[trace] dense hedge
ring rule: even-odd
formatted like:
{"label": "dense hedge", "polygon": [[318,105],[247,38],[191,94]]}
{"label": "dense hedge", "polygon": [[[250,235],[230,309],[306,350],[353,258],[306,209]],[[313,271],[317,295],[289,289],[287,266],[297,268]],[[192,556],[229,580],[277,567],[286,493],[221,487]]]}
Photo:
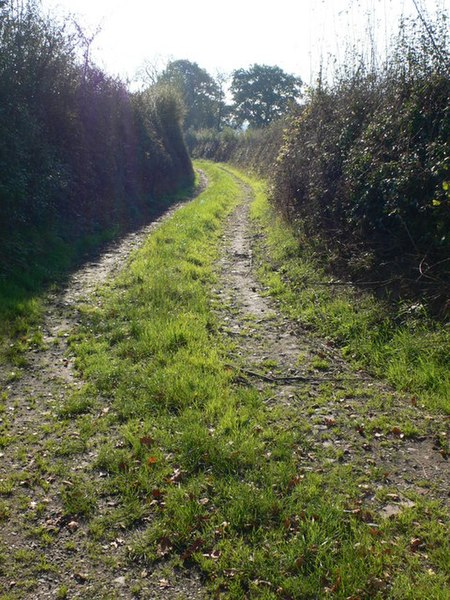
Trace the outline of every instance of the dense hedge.
{"label": "dense hedge", "polygon": [[202,158],[219,162],[228,162],[242,168],[248,169],[266,177],[273,165],[280,149],[283,137],[283,131],[286,124],[284,120],[280,120],[263,129],[249,129],[245,131],[238,131],[228,128],[220,132],[209,129],[189,132],[186,139],[190,152],[194,158]]}
{"label": "dense hedge", "polygon": [[36,3],[30,1],[17,8],[20,3],[6,2],[0,11],[0,275],[33,265],[42,240],[59,237],[70,241],[114,226],[128,224],[148,211],[158,196],[171,193],[193,181],[193,170],[180,130],[181,111],[176,101],[166,90],[132,96],[121,82],[111,78],[79,56],[84,53],[76,34],[42,16]]}
{"label": "dense hedge", "polygon": [[302,232],[317,238],[324,249],[357,278],[388,278],[390,290],[402,294],[413,291],[431,297],[442,307],[449,294],[450,240],[450,102],[449,52],[443,36],[439,37],[442,47],[436,48],[427,37],[409,32],[394,60],[382,72],[370,73],[358,72],[342,78],[331,87],[320,86],[311,91],[308,101],[299,114],[291,118],[273,176],[273,200],[286,217]]}
{"label": "dense hedge", "polygon": [[322,255],[329,266],[366,283],[374,279],[391,294],[403,296],[410,294],[431,299],[438,310],[445,308],[450,292],[450,58],[446,17],[436,23],[402,22],[398,42],[386,64],[380,69],[366,69],[363,62],[356,60],[354,69],[347,68],[330,84],[320,83],[309,89],[303,104],[290,116],[266,129],[239,132],[228,130],[222,132],[202,131],[189,135],[189,147],[194,156],[229,162],[253,170],[269,178],[273,202],[303,240],[313,244],[315,252]]}

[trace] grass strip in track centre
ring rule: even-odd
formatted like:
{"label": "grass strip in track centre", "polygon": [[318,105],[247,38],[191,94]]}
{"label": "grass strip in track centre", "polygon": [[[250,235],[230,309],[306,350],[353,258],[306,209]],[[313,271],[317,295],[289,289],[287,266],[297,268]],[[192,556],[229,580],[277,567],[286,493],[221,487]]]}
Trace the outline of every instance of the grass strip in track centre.
{"label": "grass strip in track centre", "polygon": [[[91,536],[102,541],[128,532],[126,544],[130,561],[151,565],[162,561],[172,568],[199,568],[211,593],[231,598],[317,598],[328,594],[336,598],[385,598],[388,589],[394,598],[445,598],[445,540],[440,509],[421,498],[395,520],[371,525],[360,518],[361,510],[352,510],[363,498],[371,473],[353,473],[348,465],[324,462],[323,470],[308,469],[308,418],[286,407],[269,410],[261,393],[251,387],[237,384],[226,365],[230,342],[221,337],[214,307],[215,261],[225,218],[243,195],[238,182],[219,167],[203,163],[209,178],[209,188],[151,235],[142,249],[137,252],[125,272],[101,293],[99,305],[85,315],[85,328],[74,343],[79,368],[90,383],[86,391],[113,400],[107,417],[122,439],[101,442],[95,469],[109,476],[97,479],[96,496],[115,497],[116,508],[103,515],[94,510],[90,517]],[[427,557],[409,542],[413,536],[426,545]]]}
{"label": "grass strip in track centre", "polygon": [[417,397],[417,403],[450,414],[450,323],[437,322],[426,315],[424,307],[419,304],[398,306],[396,311],[369,293],[347,286],[333,285],[336,281],[324,272],[311,253],[310,245],[297,237],[269,204],[265,182],[251,178],[236,169],[230,169],[253,186],[256,195],[251,212],[258,228],[264,230],[264,245],[262,266],[260,270],[261,279],[268,287],[270,294],[276,297],[290,317],[313,326],[319,334],[334,340],[343,349],[343,355],[362,367],[368,369],[375,375],[386,379],[398,389]]}

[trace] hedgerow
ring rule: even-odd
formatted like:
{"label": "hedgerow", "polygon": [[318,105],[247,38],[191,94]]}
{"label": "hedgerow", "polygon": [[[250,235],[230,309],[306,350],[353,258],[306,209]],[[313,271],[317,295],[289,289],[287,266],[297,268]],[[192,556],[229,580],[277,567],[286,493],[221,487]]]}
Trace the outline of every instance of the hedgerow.
{"label": "hedgerow", "polygon": [[92,65],[75,29],[43,16],[36,1],[0,3],[0,282],[12,278],[20,271],[33,271],[37,261],[44,263],[61,240],[71,246],[84,236],[114,228],[127,226],[149,212],[160,195],[170,194],[193,181],[193,170],[181,133],[180,124],[182,112],[175,99],[166,90],[131,94],[122,82],[111,77]]}
{"label": "hedgerow", "polygon": [[442,310],[449,293],[450,209],[450,106],[449,47],[444,28],[431,34],[404,23],[401,39],[392,59],[381,69],[374,71],[360,66],[354,73],[344,73],[331,85],[321,84],[310,92],[307,102],[290,120],[274,173],[272,191],[273,201],[299,233],[318,239],[323,254],[334,267],[343,267],[357,279],[382,281],[396,295],[414,294],[429,298],[435,308]]}
{"label": "hedgerow", "polygon": [[208,129],[188,132],[186,140],[189,150],[194,158],[200,158],[222,162],[228,162],[238,167],[248,169],[266,177],[268,170],[272,167],[279,152],[283,137],[283,131],[286,124],[283,118],[262,129],[248,129],[244,131],[239,131],[229,128],[219,131]]}

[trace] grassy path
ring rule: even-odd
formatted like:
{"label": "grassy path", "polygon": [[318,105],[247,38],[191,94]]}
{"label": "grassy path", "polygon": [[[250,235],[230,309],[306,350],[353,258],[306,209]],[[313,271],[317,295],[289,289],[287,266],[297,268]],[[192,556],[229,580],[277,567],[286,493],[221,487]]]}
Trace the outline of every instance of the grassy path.
{"label": "grassy path", "polygon": [[[38,395],[31,390],[33,378],[10,379],[3,392],[4,449],[0,450],[9,465],[0,478],[0,517],[4,524],[0,563],[0,598],[264,598],[448,598],[448,465],[435,444],[442,436],[442,421],[363,372],[353,370],[330,341],[321,339],[282,312],[269,294],[272,251],[260,234],[268,215],[261,186],[228,169],[203,163],[209,179],[208,189],[154,231],[122,272],[83,302],[83,282],[73,301],[81,315],[66,321],[66,328],[44,340],[43,357],[67,360],[68,378],[45,376]],[[64,358],[66,333],[72,358]],[[61,305],[61,324],[68,314]]]}

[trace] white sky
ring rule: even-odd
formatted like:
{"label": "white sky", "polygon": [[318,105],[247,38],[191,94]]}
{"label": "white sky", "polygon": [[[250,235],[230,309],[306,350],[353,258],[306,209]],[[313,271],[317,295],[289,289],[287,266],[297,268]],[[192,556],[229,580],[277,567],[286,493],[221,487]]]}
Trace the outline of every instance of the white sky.
{"label": "white sky", "polygon": [[[329,55],[334,55],[341,64],[345,59],[345,51],[348,44],[367,49],[371,46],[367,31],[376,31],[377,46],[381,52],[386,47],[386,40],[396,28],[401,15],[416,15],[413,0],[227,0],[216,3],[210,0],[41,0],[43,8],[62,17],[72,14],[87,31],[93,31],[100,25],[102,29],[92,45],[92,56],[96,63],[110,73],[132,80],[144,60],[166,63],[168,59],[186,59],[196,62],[214,76],[218,71],[229,73],[236,68],[247,67],[254,63],[277,65],[286,71],[300,76],[308,84],[316,77],[321,61],[330,65]],[[450,0],[415,0],[426,14],[432,16],[438,8],[444,8],[450,15]]]}

